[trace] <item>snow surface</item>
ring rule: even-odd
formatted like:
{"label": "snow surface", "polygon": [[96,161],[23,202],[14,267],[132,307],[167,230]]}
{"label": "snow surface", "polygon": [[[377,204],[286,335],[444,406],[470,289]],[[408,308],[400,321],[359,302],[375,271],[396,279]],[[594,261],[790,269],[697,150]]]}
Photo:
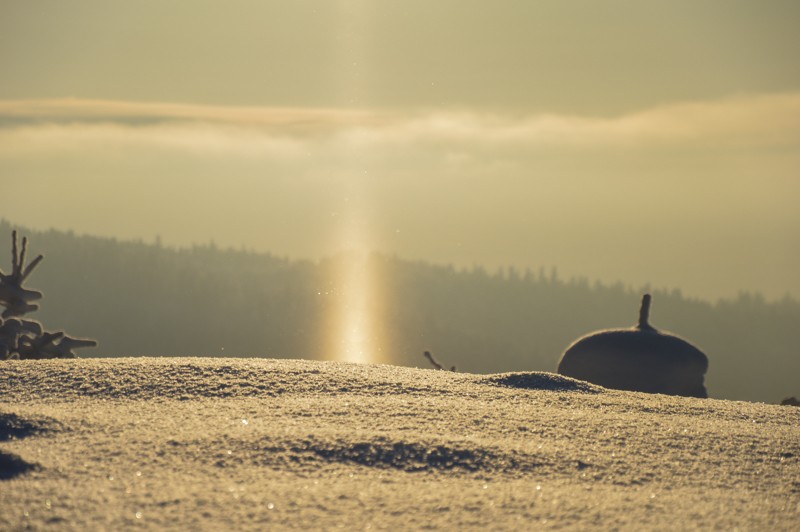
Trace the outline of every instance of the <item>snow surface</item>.
{"label": "snow surface", "polygon": [[130,358],[0,362],[0,529],[120,530],[125,529],[444,529],[691,529],[798,530],[800,519],[800,408],[614,391],[548,373],[478,375],[388,366],[288,360],[196,358]]}

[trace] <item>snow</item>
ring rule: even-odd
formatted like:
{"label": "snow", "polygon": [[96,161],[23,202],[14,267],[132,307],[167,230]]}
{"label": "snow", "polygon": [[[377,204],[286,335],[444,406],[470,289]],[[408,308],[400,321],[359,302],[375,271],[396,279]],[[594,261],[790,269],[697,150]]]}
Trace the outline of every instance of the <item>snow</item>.
{"label": "snow", "polygon": [[614,391],[549,373],[477,375],[401,367],[292,360],[197,358],[126,358],[3,362],[0,369],[0,529],[328,529],[342,527],[349,529],[695,529],[796,530],[800,519],[800,409],[794,407]]}

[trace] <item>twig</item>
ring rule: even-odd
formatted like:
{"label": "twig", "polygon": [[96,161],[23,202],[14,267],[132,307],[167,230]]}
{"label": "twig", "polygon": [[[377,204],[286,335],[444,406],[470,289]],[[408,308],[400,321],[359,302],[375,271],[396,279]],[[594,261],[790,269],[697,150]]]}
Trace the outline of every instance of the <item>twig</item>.
{"label": "twig", "polygon": [[[435,368],[441,370],[445,370],[445,367],[440,364],[429,351],[424,351],[424,355]],[[456,370],[456,366],[452,366],[449,371],[455,372]]]}

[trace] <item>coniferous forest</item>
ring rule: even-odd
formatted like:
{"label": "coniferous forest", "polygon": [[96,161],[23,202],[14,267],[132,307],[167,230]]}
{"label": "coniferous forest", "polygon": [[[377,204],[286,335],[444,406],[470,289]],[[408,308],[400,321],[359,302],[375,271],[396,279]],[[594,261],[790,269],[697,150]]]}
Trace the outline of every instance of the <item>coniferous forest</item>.
{"label": "coniferous forest", "polygon": [[[340,306],[343,293],[335,275],[352,256],[344,254],[315,261],[295,260],[242,250],[222,249],[212,244],[180,249],[166,248],[157,243],[127,242],[57,231],[34,231],[0,220],[0,269],[10,265],[10,248],[6,242],[14,227],[29,238],[32,253],[45,253],[44,262],[27,284],[45,294],[36,318],[54,328],[97,339],[100,347],[82,351],[81,356],[249,356],[279,358],[331,359],[329,330],[332,310]],[[377,362],[428,367],[422,352],[430,349],[443,364],[469,372],[554,371],[561,353],[575,338],[598,329],[634,325],[641,293],[649,288],[593,283],[585,279],[560,279],[555,270],[519,271],[511,268],[491,273],[480,267],[460,269],[375,254],[368,257],[370,274],[376,279],[381,302],[370,310],[379,348],[372,358]],[[734,299],[709,302],[684,297],[679,291],[653,291],[653,325],[689,339],[709,356],[710,366],[706,381],[710,397],[771,402],[800,393],[800,303],[790,297],[770,302],[757,294],[741,293]]]}

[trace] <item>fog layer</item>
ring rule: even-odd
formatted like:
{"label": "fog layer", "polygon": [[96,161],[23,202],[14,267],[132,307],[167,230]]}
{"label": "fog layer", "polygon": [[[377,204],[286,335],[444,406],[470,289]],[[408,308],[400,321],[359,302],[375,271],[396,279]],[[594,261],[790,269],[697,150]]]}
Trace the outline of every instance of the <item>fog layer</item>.
{"label": "fog layer", "polygon": [[519,115],[462,111],[395,112],[371,110],[240,108],[73,100],[0,102],[0,186],[7,201],[2,212],[10,220],[37,228],[56,227],[126,238],[161,238],[169,245],[214,242],[299,257],[317,258],[344,249],[370,249],[454,265],[558,266],[563,274],[683,289],[686,294],[710,298],[733,296],[740,290],[758,290],[773,298],[800,293],[800,211],[797,207],[800,189],[795,170],[800,167],[800,94],[788,93],[685,103],[651,108],[610,118],[545,114]]}

